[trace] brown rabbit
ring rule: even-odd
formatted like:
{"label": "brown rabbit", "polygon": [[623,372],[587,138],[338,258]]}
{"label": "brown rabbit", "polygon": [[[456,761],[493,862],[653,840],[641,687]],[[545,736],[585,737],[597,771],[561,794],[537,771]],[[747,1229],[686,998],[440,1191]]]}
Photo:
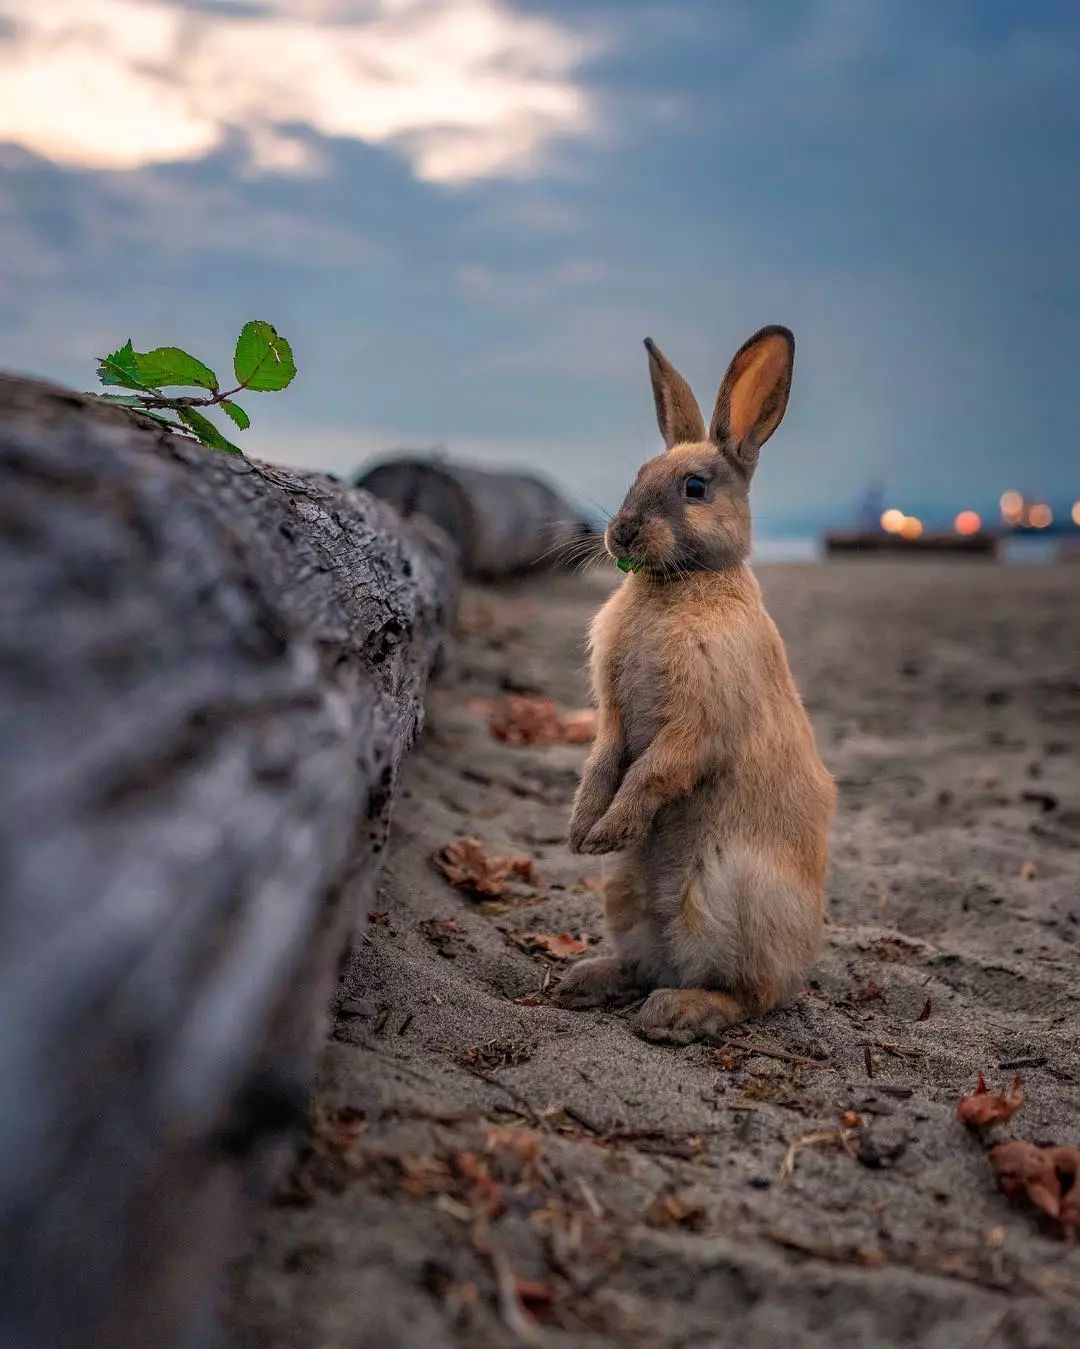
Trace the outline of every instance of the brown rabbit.
{"label": "brown rabbit", "polygon": [[565,1006],[588,1006],[652,989],[638,1016],[638,1030],[649,1039],[686,1042],[772,1008],[794,995],[818,952],[824,918],[827,835],[836,795],[791,676],[783,645],[746,561],[750,544],[749,485],[761,447],[778,426],[787,407],[795,340],[784,326],[762,328],[737,351],[720,388],[708,433],[691,389],[652,342],[646,341],[658,420],[668,450],[642,467],[605,537],[608,551],[635,569],[599,611],[591,627],[592,678],[599,709],[598,733],[578,790],[570,825],[570,846],[579,853],[620,853],[606,877],[605,913],[616,953],[581,960],[563,978],[555,995]]}

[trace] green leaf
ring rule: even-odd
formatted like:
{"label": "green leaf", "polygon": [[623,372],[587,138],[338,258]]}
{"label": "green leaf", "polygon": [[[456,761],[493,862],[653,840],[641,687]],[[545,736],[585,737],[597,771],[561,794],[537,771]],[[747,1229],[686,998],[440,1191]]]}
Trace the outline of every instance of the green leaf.
{"label": "green leaf", "polygon": [[116,386],[153,393],[157,392],[156,388],[149,386],[139,372],[136,354],[133,350],[131,338],[116,351],[105,357],[99,358],[98,373],[99,382],[107,386]]}
{"label": "green leaf", "polygon": [[196,386],[216,391],[218,387],[217,376],[205,364],[178,347],[160,347],[146,353],[133,353],[136,375],[145,385],[162,386]]}
{"label": "green leaf", "polygon": [[253,321],[245,324],[236,344],[234,363],[236,378],[242,387],[255,391],[277,391],[286,387],[296,375],[296,369],[290,346],[268,322]]}
{"label": "green leaf", "polygon": [[143,408],[141,411],[144,415],[158,421],[171,429],[185,433],[187,428],[173,420],[163,410]]}
{"label": "green leaf", "polygon": [[95,395],[100,401],[132,407],[143,408],[143,396],[134,394],[122,395],[104,393]]}
{"label": "green leaf", "polygon": [[189,407],[181,406],[176,409],[177,414],[183,423],[190,428],[199,441],[210,448],[241,456],[243,452],[224,437],[213,423],[200,413]]}
{"label": "green leaf", "polygon": [[235,424],[242,430],[248,429],[250,425],[250,418],[244,409],[237,404],[227,399],[222,399],[218,405],[222,408]]}

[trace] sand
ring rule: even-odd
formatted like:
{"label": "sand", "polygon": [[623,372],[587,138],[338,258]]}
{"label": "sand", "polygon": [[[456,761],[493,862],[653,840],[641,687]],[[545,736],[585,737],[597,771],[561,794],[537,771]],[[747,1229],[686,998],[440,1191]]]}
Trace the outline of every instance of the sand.
{"label": "sand", "polygon": [[[428,731],[409,764],[375,917],[343,976],[304,1160],[261,1218],[254,1246],[233,1272],[229,1343],[285,1349],[436,1349],[440,1346],[920,1346],[931,1349],[1080,1343],[1080,1249],[1062,1243],[1050,1222],[998,1192],[986,1154],[995,1137],[1080,1143],[1080,578],[1077,568],[859,561],[819,567],[766,566],[759,573],[841,798],[833,835],[828,945],[803,994],[791,1007],[732,1031],[721,1045],[654,1046],[635,1037],[625,1010],[572,1012],[545,1005],[542,989],[563,965],[522,948],[522,934],[537,931],[603,939],[595,859],[571,856],[562,838],[584,749],[516,747],[495,742],[470,700],[521,690],[580,706],[585,698],[582,633],[608,582],[563,578],[468,594],[450,663],[430,700]],[[538,879],[502,901],[479,903],[450,886],[431,862],[437,848],[459,835],[477,835],[492,853],[533,857]],[[1028,1101],[987,1140],[958,1123],[954,1108],[982,1070],[995,1088],[1020,1073]]]}

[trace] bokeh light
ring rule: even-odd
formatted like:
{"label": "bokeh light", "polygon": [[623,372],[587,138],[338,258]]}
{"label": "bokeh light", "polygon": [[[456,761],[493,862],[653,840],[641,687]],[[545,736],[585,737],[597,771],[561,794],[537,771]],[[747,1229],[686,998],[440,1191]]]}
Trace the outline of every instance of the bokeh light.
{"label": "bokeh light", "polygon": [[1000,499],[1000,509],[1004,521],[1009,524],[1019,524],[1023,513],[1024,501],[1022,494],[1013,488],[1004,492]]}
{"label": "bokeh light", "polygon": [[969,536],[978,533],[982,525],[981,517],[974,510],[965,510],[958,513],[954,522],[954,528],[959,535]]}
{"label": "bokeh light", "polygon": [[1053,514],[1051,509],[1047,504],[1039,503],[1031,506],[1028,516],[1028,521],[1031,526],[1039,529],[1048,527],[1053,521]]}
{"label": "bokeh light", "polygon": [[900,533],[905,517],[904,512],[895,508],[885,509],[880,518],[881,529],[889,533]]}
{"label": "bokeh light", "polygon": [[917,518],[913,516],[905,516],[900,527],[899,532],[904,539],[911,540],[919,539],[923,532],[923,526],[921,521]]}

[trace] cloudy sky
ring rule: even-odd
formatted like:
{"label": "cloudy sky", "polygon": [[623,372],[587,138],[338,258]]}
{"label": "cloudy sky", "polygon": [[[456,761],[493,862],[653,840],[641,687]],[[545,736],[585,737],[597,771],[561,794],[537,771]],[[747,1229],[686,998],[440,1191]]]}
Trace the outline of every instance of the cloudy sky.
{"label": "cloudy sky", "polygon": [[0,365],[91,388],[95,356],[131,336],[139,348],[174,342],[226,369],[233,336],[247,318],[269,319],[292,341],[301,375],[287,393],[250,397],[249,453],[343,470],[388,447],[444,445],[461,456],[535,467],[608,507],[616,504],[636,463],[659,448],[640,339],[653,335],[710,405],[727,359],[744,336],[765,322],[789,323],[799,342],[789,419],[763,455],[754,497],[765,533],[848,515],[865,484],[878,478],[901,507],[931,515],[990,505],[1013,484],[1067,502],[1080,495],[1080,415],[1073,389],[1080,348],[1080,6],[1020,0],[652,0],[0,0]]}

